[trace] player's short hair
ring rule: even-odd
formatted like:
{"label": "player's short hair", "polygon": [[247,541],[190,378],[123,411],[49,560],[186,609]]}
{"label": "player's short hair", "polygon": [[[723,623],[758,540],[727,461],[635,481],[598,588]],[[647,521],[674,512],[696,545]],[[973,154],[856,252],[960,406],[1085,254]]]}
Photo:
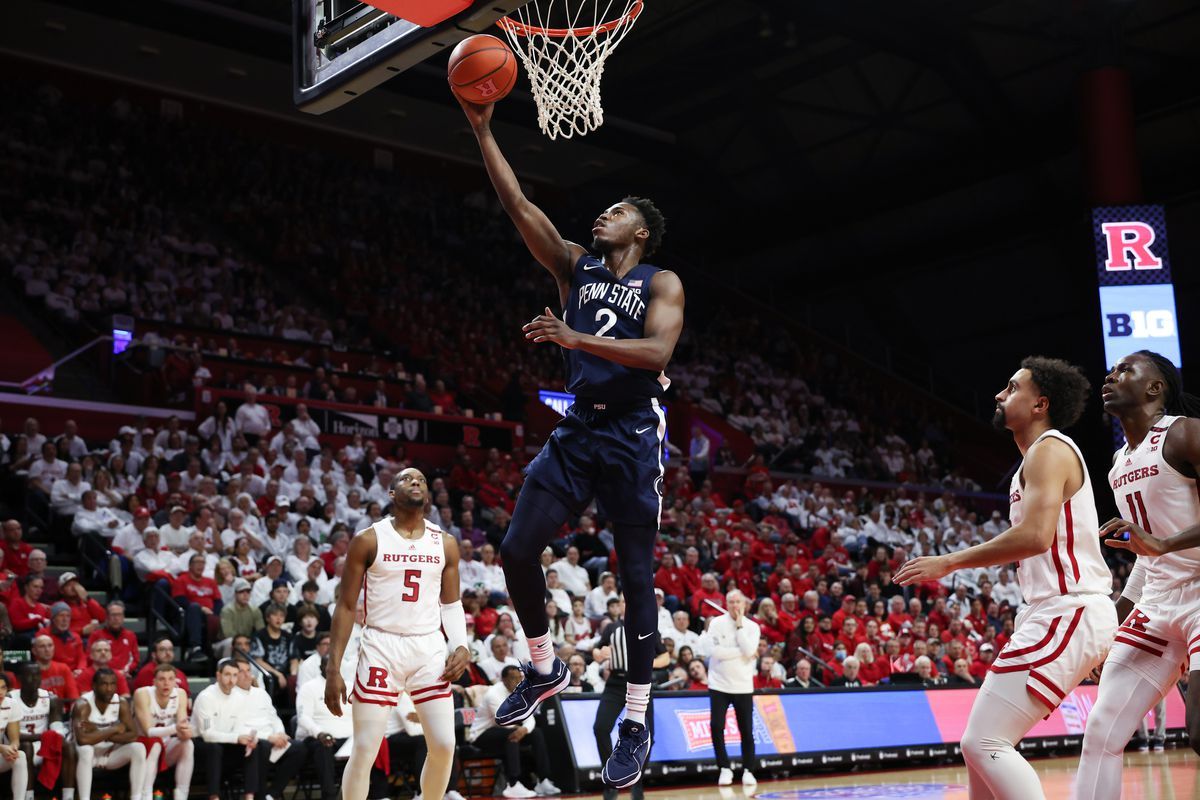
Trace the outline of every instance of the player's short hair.
{"label": "player's short hair", "polygon": [[155,675],[161,673],[168,672],[173,675],[176,674],[176,669],[172,663],[160,663],[155,670]]}
{"label": "player's short hair", "polygon": [[1040,394],[1049,399],[1049,421],[1056,429],[1068,428],[1077,422],[1083,411],[1090,393],[1090,383],[1080,368],[1063,360],[1039,356],[1029,356],[1022,360],[1021,367],[1030,371],[1032,379]]}
{"label": "player's short hair", "polygon": [[110,668],[104,667],[96,670],[95,671],[92,678],[92,684],[93,688],[99,685],[100,681],[105,678],[110,677],[114,680],[116,680],[116,672]]}
{"label": "player's short hair", "polygon": [[632,196],[625,196],[621,202],[629,204],[638,209],[649,232],[643,255],[648,256],[652,255],[661,244],[665,231],[665,217],[652,201],[647,198]]}

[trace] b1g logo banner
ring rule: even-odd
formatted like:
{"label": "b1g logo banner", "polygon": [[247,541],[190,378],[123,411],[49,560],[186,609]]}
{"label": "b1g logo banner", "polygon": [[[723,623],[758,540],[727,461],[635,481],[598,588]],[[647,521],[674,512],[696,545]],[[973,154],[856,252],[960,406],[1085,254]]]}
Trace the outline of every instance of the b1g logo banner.
{"label": "b1g logo banner", "polygon": [[1113,286],[1169,283],[1171,279],[1164,208],[1158,205],[1101,207],[1093,209],[1093,227],[1098,277],[1101,286]]}
{"label": "b1g logo banner", "polygon": [[1160,353],[1177,365],[1182,365],[1173,287],[1170,283],[1157,285],[1100,286],[1102,334],[1104,338],[1106,362],[1110,366],[1129,353],[1145,349]]}

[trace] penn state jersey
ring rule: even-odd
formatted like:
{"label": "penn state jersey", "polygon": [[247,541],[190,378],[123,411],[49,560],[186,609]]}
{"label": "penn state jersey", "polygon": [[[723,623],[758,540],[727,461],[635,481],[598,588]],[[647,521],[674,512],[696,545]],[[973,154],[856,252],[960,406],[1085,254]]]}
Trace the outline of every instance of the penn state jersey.
{"label": "penn state jersey", "polygon": [[[586,253],[576,261],[563,321],[572,329],[580,333],[617,339],[645,338],[645,316],[650,302],[652,277],[663,270],[648,264],[638,264],[619,280],[596,256]],[[623,402],[661,398],[670,384],[664,373],[627,367],[581,350],[563,348],[567,390],[579,397]]]}
{"label": "penn state jersey", "polygon": [[[1182,417],[1165,415],[1148,433],[1137,447],[1118,449],[1108,476],[1119,515],[1138,524],[1150,535],[1160,539],[1169,537],[1200,522],[1200,495],[1197,491],[1197,481],[1178,472],[1164,458],[1165,442],[1171,428]],[[1180,585],[1194,581],[1200,576],[1200,548],[1192,548],[1156,557],[1138,556],[1137,563],[1145,570],[1145,578],[1141,601],[1153,602]]]}

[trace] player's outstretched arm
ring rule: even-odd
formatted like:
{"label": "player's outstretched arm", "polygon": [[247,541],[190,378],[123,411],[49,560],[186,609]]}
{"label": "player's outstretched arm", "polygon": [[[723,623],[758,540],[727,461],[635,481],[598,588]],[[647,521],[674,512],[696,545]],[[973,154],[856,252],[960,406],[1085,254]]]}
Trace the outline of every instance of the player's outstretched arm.
{"label": "player's outstretched arm", "polygon": [[1036,444],[1028,451],[1023,467],[1025,482],[1023,503],[1026,512],[1022,522],[988,542],[946,555],[916,558],[903,564],[894,577],[894,582],[905,585],[938,579],[958,569],[984,567],[1010,563],[1038,555],[1046,551],[1053,541],[1061,508],[1068,495],[1067,487],[1082,482],[1082,468],[1073,450],[1059,439],[1050,438]]}
{"label": "player's outstretched arm", "polygon": [[569,349],[579,349],[627,367],[657,371],[663,371],[669,362],[683,326],[685,297],[681,281],[674,272],[662,271],[653,276],[651,301],[647,309],[643,338],[619,339],[580,333],[570,328],[548,308],[531,322],[523,326],[526,339],[535,343],[552,342]]}
{"label": "player's outstretched arm", "polygon": [[[1128,550],[1142,556],[1152,557],[1200,546],[1200,520],[1195,520],[1196,524],[1163,539],[1156,538],[1134,523],[1117,517],[1102,525],[1100,536],[1108,537],[1103,541],[1109,547]],[[1164,456],[1168,462],[1174,465],[1189,465],[1195,475],[1200,475],[1200,419],[1187,418],[1173,425]]]}
{"label": "player's outstretched arm", "polygon": [[490,123],[494,106],[474,104],[466,101],[452,92],[464,111],[477,138],[488,174],[503,207],[513,221],[531,253],[555,278],[559,285],[561,298],[564,303],[570,284],[574,264],[585,251],[581,246],[564,240],[542,210],[527,199],[514,172],[502,153],[490,129]]}
{"label": "player's outstretched arm", "polygon": [[346,646],[354,624],[359,594],[366,570],[373,562],[377,552],[377,540],[373,529],[367,529],[355,535],[348,550],[331,625],[331,638],[326,680],[325,702],[330,712],[336,716],[342,716],[341,704],[349,702],[340,669]]}
{"label": "player's outstretched arm", "polygon": [[440,611],[443,628],[446,634],[449,653],[441,680],[455,681],[462,675],[470,661],[470,652],[466,633],[465,614],[461,601],[459,567],[460,556],[458,542],[450,535],[443,536],[445,562],[441,576]]}

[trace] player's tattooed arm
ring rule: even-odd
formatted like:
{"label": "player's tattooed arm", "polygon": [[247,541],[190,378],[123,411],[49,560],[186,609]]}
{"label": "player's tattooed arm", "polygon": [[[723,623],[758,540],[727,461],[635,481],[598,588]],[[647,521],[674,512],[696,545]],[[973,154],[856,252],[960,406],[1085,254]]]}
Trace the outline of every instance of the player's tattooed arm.
{"label": "player's tattooed arm", "polygon": [[[1196,524],[1161,540],[1151,535],[1135,523],[1119,518],[1113,518],[1103,525],[1100,532],[1107,546],[1132,552],[1138,555],[1154,557],[1200,546],[1200,520],[1196,520]],[[1163,454],[1165,460],[1180,473],[1192,477],[1200,476],[1200,419],[1186,418],[1175,423],[1171,428]]]}

